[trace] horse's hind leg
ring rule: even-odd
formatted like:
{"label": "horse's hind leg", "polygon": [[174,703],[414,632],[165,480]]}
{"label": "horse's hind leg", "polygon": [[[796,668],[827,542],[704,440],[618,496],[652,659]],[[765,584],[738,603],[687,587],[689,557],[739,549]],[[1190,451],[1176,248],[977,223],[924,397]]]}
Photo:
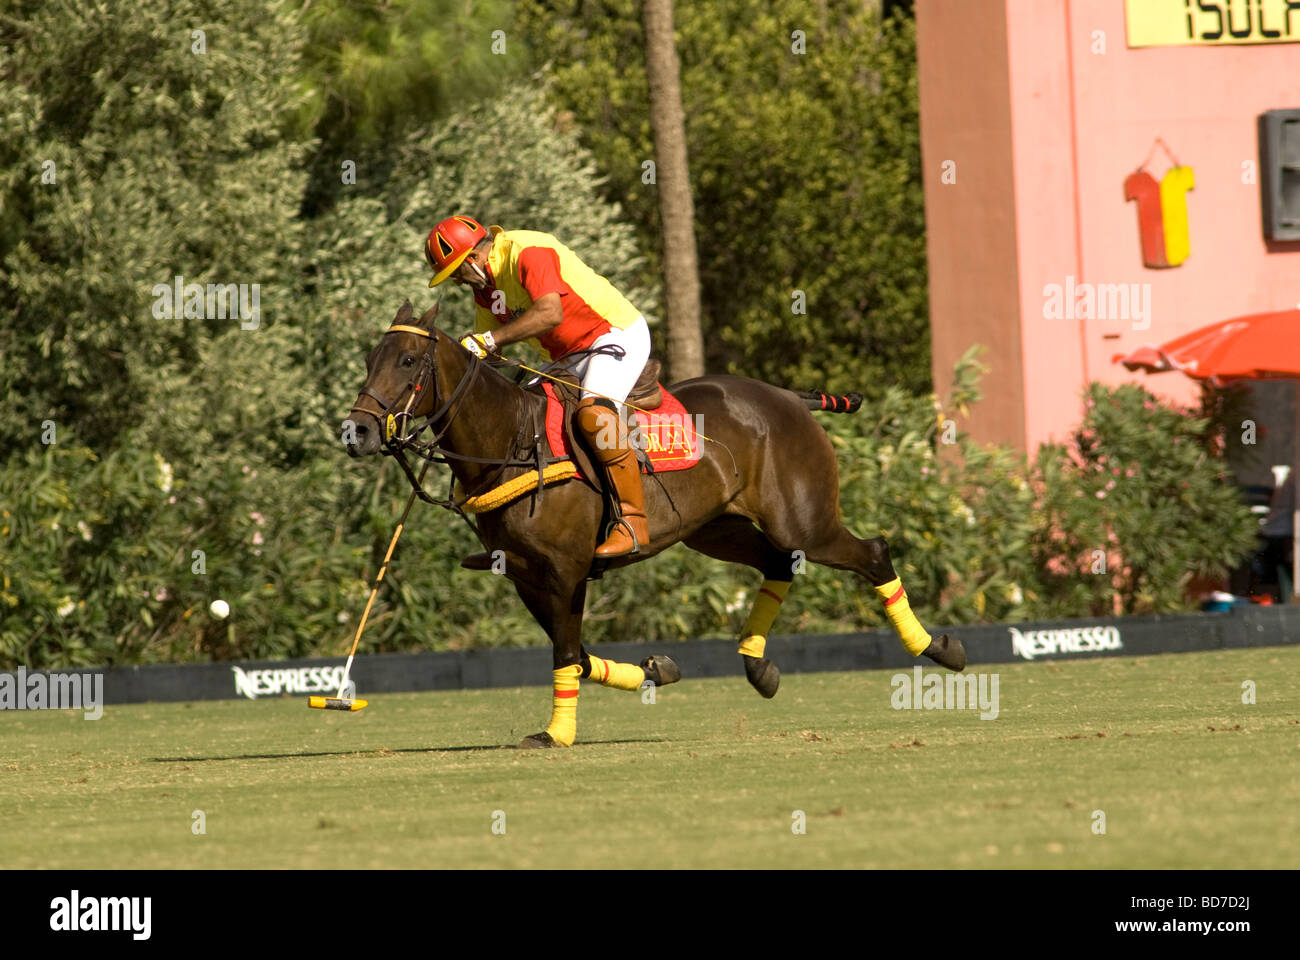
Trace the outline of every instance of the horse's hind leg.
{"label": "horse's hind leg", "polygon": [[750,683],[765,698],[774,697],[779,686],[780,674],[775,664],[764,657],[767,635],[774,622],[793,579],[794,564],[791,555],[777,549],[766,536],[746,518],[735,516],[722,516],[712,521],[683,541],[685,545],[715,559],[749,565],[763,573],[764,580],[741,636],[738,647]]}
{"label": "horse's hind leg", "polygon": [[885,538],[859,539],[836,521],[828,534],[804,548],[807,560],[825,565],[858,573],[872,583],[905,649],[914,656],[923,654],[937,663],[955,671],[962,671],[966,664],[966,654],[960,640],[945,634],[933,638],[925,630],[911,609],[906,592],[892,565]]}

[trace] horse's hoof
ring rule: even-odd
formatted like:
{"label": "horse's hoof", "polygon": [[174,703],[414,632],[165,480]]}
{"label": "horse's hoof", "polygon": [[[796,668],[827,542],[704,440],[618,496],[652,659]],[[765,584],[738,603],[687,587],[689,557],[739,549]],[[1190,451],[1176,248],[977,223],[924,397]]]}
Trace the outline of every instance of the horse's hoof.
{"label": "horse's hoof", "polygon": [[528,749],[558,747],[561,745],[550,736],[546,731],[525,737],[517,746],[517,749]]}
{"label": "horse's hoof", "polygon": [[945,634],[933,638],[923,654],[942,666],[957,672],[963,671],[967,663],[967,659],[964,646],[960,640]]}
{"label": "horse's hoof", "polygon": [[665,656],[651,656],[642,661],[640,666],[645,673],[647,679],[659,687],[679,681],[681,677],[680,670],[673,660]]}
{"label": "horse's hoof", "polygon": [[748,680],[755,689],[765,698],[769,699],[775,696],[778,690],[780,679],[779,670],[773,662],[767,659],[760,659],[746,655],[742,655]]}

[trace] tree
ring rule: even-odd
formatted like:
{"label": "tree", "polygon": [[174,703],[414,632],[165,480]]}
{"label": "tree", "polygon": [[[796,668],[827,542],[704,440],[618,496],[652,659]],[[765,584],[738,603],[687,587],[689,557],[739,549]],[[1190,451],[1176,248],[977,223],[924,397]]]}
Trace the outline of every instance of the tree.
{"label": "tree", "polygon": [[298,74],[300,85],[309,94],[296,114],[302,132],[313,132],[320,142],[310,166],[311,180],[303,209],[311,216],[349,192],[341,188],[340,164],[355,161],[357,182],[375,183],[386,175],[391,159],[382,147],[493,95],[520,75],[525,60],[523,40],[512,29],[510,0],[387,0],[383,3],[357,3],[352,0],[316,0],[303,6],[303,22],[309,38]]}
{"label": "tree", "polygon": [[645,57],[650,99],[650,114],[654,133],[660,213],[663,226],[664,271],[668,332],[668,362],[673,379],[681,380],[704,375],[703,344],[700,323],[700,291],[684,115],[681,96],[678,59],[673,34],[673,0],[644,0]]}
{"label": "tree", "polygon": [[[878,399],[892,383],[912,393],[928,393],[931,383],[927,310],[924,210],[921,182],[914,23],[908,18],[881,21],[875,8],[858,0],[771,0],[757,8],[750,0],[699,0],[675,9],[699,253],[703,331],[709,370],[755,376],[784,386],[858,390]],[[606,196],[622,205],[639,228],[643,249],[655,270],[659,270],[657,197],[641,181],[641,163],[652,154],[643,28],[635,0],[520,0],[520,17],[536,63],[553,62],[559,106],[573,113],[582,137],[610,178]]]}
{"label": "tree", "polygon": [[[289,5],[247,0],[216,4],[178,0],[146,0],[129,6],[28,4],[4,22],[6,56],[0,67],[0,112],[24,120],[4,142],[0,206],[8,215],[0,232],[0,309],[9,319],[0,332],[0,440],[7,451],[0,486],[17,522],[0,525],[0,566],[9,575],[0,605],[0,638],[6,656],[28,650],[28,664],[158,658],[177,642],[196,653],[220,650],[227,631],[194,629],[208,589],[256,590],[275,576],[251,529],[266,502],[290,503],[304,476],[295,473],[314,439],[299,402],[295,297],[302,229],[297,221],[307,144],[283,132],[300,98],[290,78],[306,37]],[[204,552],[206,574],[193,568],[192,550]],[[181,277],[181,304],[170,295]]]}

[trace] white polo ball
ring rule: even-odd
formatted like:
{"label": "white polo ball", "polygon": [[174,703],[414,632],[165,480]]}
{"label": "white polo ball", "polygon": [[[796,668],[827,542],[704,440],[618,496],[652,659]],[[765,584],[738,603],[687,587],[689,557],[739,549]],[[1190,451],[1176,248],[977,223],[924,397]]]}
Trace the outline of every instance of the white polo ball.
{"label": "white polo ball", "polygon": [[210,604],[210,612],[218,619],[224,619],[229,615],[230,607],[226,601],[218,599],[214,601]]}

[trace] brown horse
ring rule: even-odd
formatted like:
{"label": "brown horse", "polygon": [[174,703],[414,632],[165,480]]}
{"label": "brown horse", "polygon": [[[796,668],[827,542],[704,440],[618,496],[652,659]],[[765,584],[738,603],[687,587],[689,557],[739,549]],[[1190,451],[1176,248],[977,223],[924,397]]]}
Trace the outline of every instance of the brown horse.
{"label": "brown horse", "polygon": [[[651,539],[637,553],[610,561],[611,569],[644,560],[678,542],[716,559],[749,565],[764,574],[764,587],[751,617],[751,636],[740,645],[747,678],[766,697],[775,695],[780,673],[762,654],[763,639],[802,559],[855,572],[875,587],[907,648],[953,670],[963,670],[967,658],[960,642],[946,635],[930,638],[912,616],[883,538],[858,539],[840,523],[836,457],[828,437],[813,417],[804,398],[791,391],[737,376],[704,376],[669,387],[706,433],[700,461],[688,470],[647,475],[644,480]],[[367,359],[367,380],[343,428],[351,457],[393,452],[419,490],[402,451],[414,449],[417,420],[437,435],[423,447],[444,455],[465,494],[479,494],[537,466],[535,417],[546,398],[495,373],[435,326],[437,304],[414,323],[408,301]],[[521,599],[552,640],[556,687],[549,731],[526,738],[520,746],[571,744],[576,726],[577,677],[624,689],[674,682],[681,674],[667,657],[649,657],[639,668],[590,657],[580,642],[587,582],[606,509],[603,493],[582,479],[545,487],[541,509],[530,495],[478,516],[477,533],[485,548],[500,555]]]}

